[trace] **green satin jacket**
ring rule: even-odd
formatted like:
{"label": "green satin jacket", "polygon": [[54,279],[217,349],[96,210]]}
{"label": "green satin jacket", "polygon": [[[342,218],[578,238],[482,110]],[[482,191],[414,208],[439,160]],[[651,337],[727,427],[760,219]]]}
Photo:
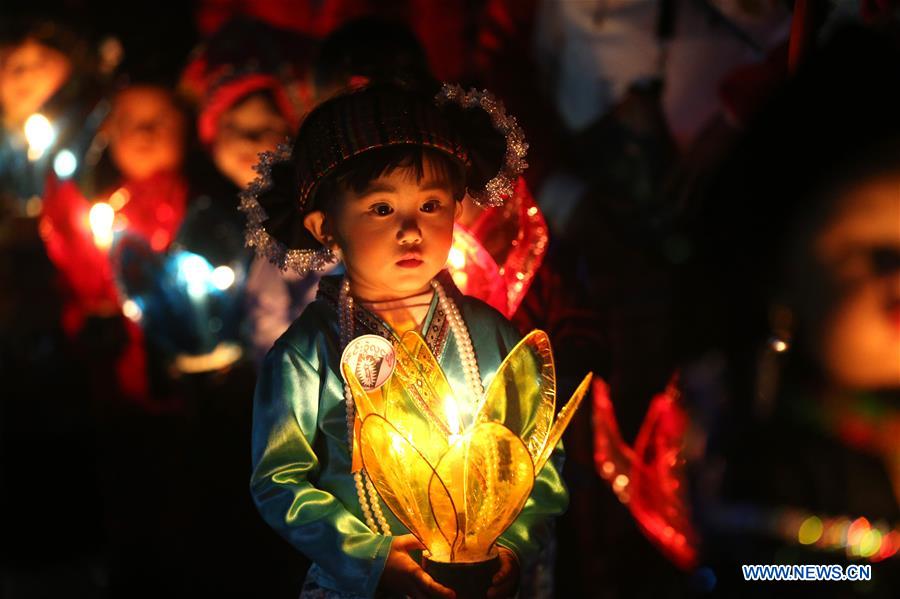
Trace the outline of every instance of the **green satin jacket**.
{"label": "green satin jacket", "polygon": [[[316,299],[274,345],[266,357],[255,391],[253,418],[251,492],[262,516],[277,532],[318,565],[320,586],[340,592],[368,597],[374,596],[390,548],[391,538],[373,533],[364,523],[350,466],[343,382],[339,372],[338,277],[324,277]],[[522,513],[497,542],[517,553],[524,572],[552,531],[552,518],[565,510],[569,496],[557,469],[563,457],[559,446],[554,457],[540,473]],[[477,299],[461,295],[445,271],[438,275],[448,294],[454,299],[468,328],[485,388],[520,335],[501,314]],[[455,340],[435,294],[421,331],[455,390],[467,388]],[[378,333],[390,339],[395,335],[381,319],[358,307],[355,311],[354,334]],[[385,518],[395,534],[407,534],[407,530],[384,505]]]}

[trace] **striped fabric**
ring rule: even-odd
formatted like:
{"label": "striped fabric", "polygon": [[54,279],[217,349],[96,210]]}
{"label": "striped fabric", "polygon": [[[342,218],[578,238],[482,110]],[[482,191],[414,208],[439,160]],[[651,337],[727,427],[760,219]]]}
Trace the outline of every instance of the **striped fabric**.
{"label": "striped fabric", "polygon": [[326,101],[310,113],[301,124],[293,152],[298,175],[300,208],[302,212],[320,181],[346,160],[369,150],[394,145],[417,145],[442,151],[468,166],[469,157],[461,136],[431,98],[386,86],[373,86],[349,92]]}

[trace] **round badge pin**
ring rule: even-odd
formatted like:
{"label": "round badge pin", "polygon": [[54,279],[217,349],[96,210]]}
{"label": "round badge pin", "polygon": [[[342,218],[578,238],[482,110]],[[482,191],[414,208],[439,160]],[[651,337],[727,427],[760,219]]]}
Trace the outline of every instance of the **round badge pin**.
{"label": "round badge pin", "polygon": [[[387,380],[394,370],[396,357],[392,344],[386,339],[377,335],[363,335],[353,339],[346,347],[341,357],[341,363],[348,365],[365,390],[370,391],[380,388]],[[343,368],[340,375],[344,376]]]}

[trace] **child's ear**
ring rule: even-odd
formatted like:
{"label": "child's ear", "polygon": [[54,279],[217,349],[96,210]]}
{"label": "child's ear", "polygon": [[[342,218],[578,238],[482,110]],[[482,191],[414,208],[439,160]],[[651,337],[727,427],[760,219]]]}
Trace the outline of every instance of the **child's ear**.
{"label": "child's ear", "polygon": [[463,211],[463,200],[460,200],[455,202],[456,206],[455,207],[455,211],[454,220],[458,221],[462,215]]}
{"label": "child's ear", "polygon": [[321,245],[331,248],[334,243],[334,238],[330,233],[328,224],[325,213],[320,210],[315,210],[308,213],[304,218],[303,222],[304,226]]}

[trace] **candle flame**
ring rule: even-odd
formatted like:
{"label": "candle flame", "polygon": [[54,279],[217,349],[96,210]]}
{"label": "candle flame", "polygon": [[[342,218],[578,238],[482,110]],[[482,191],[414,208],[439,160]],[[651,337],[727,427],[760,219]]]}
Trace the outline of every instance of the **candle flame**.
{"label": "candle flame", "polygon": [[465,267],[466,260],[464,252],[456,246],[452,246],[449,252],[448,259],[449,264],[455,269],[459,270]]}
{"label": "candle flame", "polygon": [[448,428],[450,432],[449,441],[452,446],[460,437],[460,428],[461,428],[458,408],[454,397],[448,394],[444,399],[444,410],[447,421]]}
{"label": "candle flame", "polygon": [[91,207],[89,214],[89,222],[95,244],[100,248],[105,249],[109,248],[112,244],[113,238],[113,225],[115,217],[115,212],[111,206],[104,202],[98,202]]}
{"label": "candle flame", "polygon": [[24,131],[26,139],[29,145],[28,156],[31,161],[38,160],[52,144],[55,138],[55,131],[49,120],[43,115],[39,113],[34,113],[26,121],[24,127]]}

